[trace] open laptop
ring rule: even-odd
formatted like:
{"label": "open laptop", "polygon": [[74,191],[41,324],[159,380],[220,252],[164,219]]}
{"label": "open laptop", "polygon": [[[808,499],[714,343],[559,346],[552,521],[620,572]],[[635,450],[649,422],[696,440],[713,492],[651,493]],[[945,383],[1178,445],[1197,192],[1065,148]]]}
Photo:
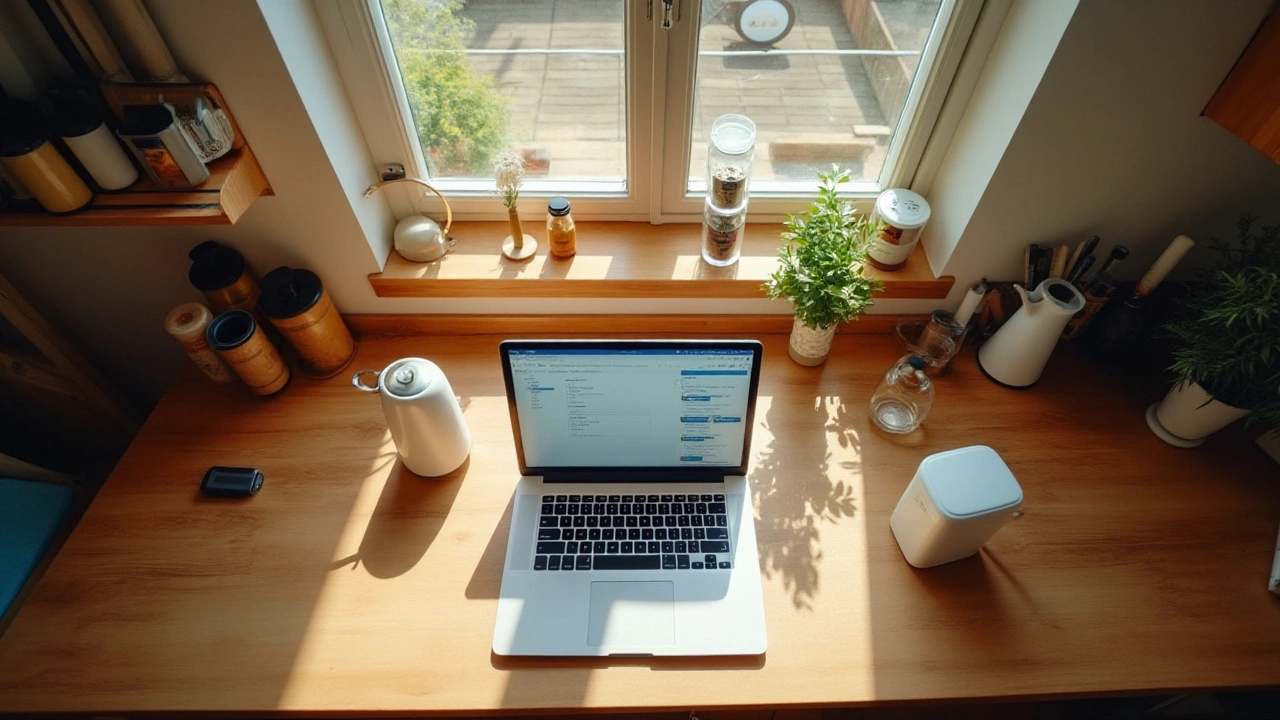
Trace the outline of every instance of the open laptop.
{"label": "open laptop", "polygon": [[754,341],[512,341],[501,342],[500,352],[521,474],[515,496],[492,648],[497,655],[581,656],[748,655],[766,651],[766,635],[758,555],[750,491],[745,477],[761,363],[761,343]]}

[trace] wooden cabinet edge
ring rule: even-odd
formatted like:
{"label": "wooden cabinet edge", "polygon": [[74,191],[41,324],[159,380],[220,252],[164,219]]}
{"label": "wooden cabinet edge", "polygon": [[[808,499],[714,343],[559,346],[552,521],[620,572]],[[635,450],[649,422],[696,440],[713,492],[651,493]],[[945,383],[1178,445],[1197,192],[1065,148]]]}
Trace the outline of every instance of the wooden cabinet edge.
{"label": "wooden cabinet edge", "polygon": [[1275,162],[1280,164],[1280,77],[1275,70],[1280,60],[1280,9],[1276,9],[1265,20],[1201,113]]}

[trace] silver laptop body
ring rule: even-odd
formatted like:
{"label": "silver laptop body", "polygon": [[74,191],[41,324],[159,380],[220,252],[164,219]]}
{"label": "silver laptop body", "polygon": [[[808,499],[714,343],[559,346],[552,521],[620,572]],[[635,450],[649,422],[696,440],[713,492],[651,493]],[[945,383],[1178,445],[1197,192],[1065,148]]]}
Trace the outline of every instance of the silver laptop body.
{"label": "silver laptop body", "polygon": [[492,647],[496,655],[577,656],[751,655],[764,653],[767,641],[752,501],[746,475],[762,350],[757,341],[562,341],[514,340],[501,343],[503,370],[522,477],[516,490]]}

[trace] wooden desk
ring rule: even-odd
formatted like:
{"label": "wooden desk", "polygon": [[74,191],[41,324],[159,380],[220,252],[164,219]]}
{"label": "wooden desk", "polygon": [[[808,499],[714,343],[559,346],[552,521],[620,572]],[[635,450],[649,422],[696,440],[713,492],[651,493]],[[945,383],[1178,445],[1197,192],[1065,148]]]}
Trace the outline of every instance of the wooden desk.
{"label": "wooden desk", "polygon": [[[843,335],[825,367],[805,370],[786,359],[786,335],[768,335],[751,469],[767,605],[769,651],[760,658],[615,662],[506,660],[489,652],[516,466],[496,347],[500,337],[365,339],[352,369],[378,368],[408,354],[430,357],[442,366],[460,397],[476,443],[468,465],[446,480],[424,480],[405,473],[397,461],[376,398],[353,390],[345,375],[324,382],[298,377],[281,396],[264,402],[186,372],[167,393],[0,645],[0,712],[239,711],[253,716],[278,713],[495,714],[523,711],[815,707],[939,699],[1025,698],[1280,685],[1280,599],[1264,590],[1280,512],[1277,468],[1243,436],[1215,437],[1197,451],[1169,448],[1146,430],[1141,411],[1156,397],[1111,378],[1089,376],[1092,366],[1062,349],[1034,390],[1001,389],[981,376],[969,354],[938,385],[938,401],[922,432],[898,439],[872,429],[866,407],[869,393],[898,353],[887,336]],[[1004,528],[978,557],[924,572],[903,561],[888,527],[888,516],[921,459],[931,452],[983,442],[1000,451],[1025,489],[1027,515]],[[212,464],[258,466],[267,476],[262,494],[247,501],[212,501],[197,496],[198,478]]]}

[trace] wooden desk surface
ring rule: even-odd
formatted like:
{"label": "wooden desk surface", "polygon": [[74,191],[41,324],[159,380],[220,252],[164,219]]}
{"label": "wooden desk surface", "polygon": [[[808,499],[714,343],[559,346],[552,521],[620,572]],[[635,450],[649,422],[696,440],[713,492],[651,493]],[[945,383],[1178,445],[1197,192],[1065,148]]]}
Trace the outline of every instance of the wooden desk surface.
{"label": "wooden desk surface", "polygon": [[[873,429],[865,406],[876,381],[898,354],[888,337],[843,335],[825,367],[805,370],[786,359],[786,335],[768,335],[751,466],[768,620],[769,652],[760,658],[652,661],[505,660],[489,651],[517,467],[494,337],[365,339],[352,371],[416,354],[437,361],[460,397],[475,440],[470,462],[448,479],[424,481],[398,464],[376,397],[351,389],[347,374],[324,382],[298,377],[280,397],[264,402],[185,372],[166,395],[11,628],[0,641],[0,712],[242,711],[248,713],[490,713],[566,709],[676,709],[844,705],[932,699],[1033,697],[1280,685],[1280,599],[1264,590],[1280,514],[1280,471],[1240,434],[1213,438],[1198,451],[1169,448],[1145,429],[1141,410],[1155,398],[1115,379],[1088,377],[1091,365],[1060,349],[1037,388],[1021,391],[1000,388],[982,377],[969,354],[938,385],[937,404],[921,432],[897,438]],[[931,452],[980,442],[1000,452],[1024,488],[1027,514],[1005,527],[979,556],[927,571],[915,571],[902,559],[888,526],[890,512],[921,459]],[[262,494],[247,501],[208,500],[196,494],[199,477],[212,464],[257,466],[267,475]]]}

